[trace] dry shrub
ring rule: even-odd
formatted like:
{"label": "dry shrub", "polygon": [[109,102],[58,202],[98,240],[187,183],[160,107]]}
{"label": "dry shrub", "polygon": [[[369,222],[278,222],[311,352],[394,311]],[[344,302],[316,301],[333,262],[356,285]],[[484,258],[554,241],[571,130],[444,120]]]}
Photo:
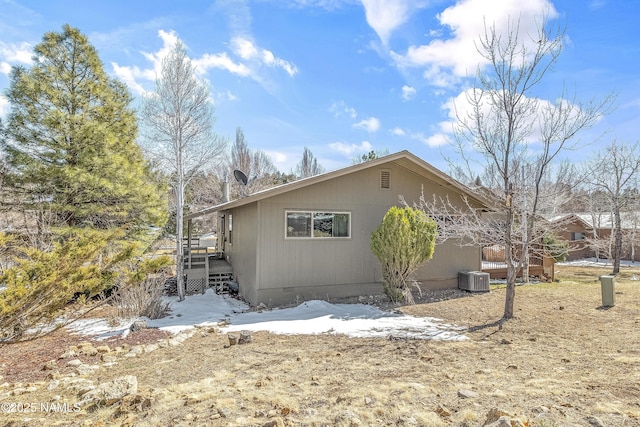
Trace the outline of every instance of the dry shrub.
{"label": "dry shrub", "polygon": [[152,319],[156,319],[164,317],[169,311],[169,303],[163,300],[163,294],[164,284],[167,278],[165,272],[152,275],[148,275],[140,284],[133,284],[120,288],[113,297],[113,304],[116,309],[115,316],[119,319],[129,319],[143,316]]}

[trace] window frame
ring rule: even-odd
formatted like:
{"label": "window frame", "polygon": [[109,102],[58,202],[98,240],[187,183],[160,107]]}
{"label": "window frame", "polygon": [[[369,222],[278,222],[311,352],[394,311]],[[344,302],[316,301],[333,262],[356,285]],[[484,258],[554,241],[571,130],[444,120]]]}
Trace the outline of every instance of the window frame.
{"label": "window frame", "polygon": [[[352,229],[351,225],[352,216],[352,212],[347,211],[323,210],[291,209],[287,209],[284,213],[284,234],[285,240],[308,240],[323,241],[346,240],[350,240],[352,237]],[[347,229],[347,236],[314,236],[314,222],[316,213],[318,214],[347,215],[348,220]],[[288,236],[288,218],[290,213],[303,214],[308,214],[311,216],[310,221],[310,236]]]}
{"label": "window frame", "polygon": [[584,232],[578,231],[572,231],[570,237],[570,241],[578,242],[586,239],[586,235]]}

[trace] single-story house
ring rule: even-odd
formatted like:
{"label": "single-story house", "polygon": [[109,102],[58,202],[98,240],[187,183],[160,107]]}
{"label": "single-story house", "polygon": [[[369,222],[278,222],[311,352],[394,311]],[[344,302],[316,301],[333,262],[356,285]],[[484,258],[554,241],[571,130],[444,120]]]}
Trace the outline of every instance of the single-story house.
{"label": "single-story house", "polygon": [[593,228],[588,220],[583,215],[572,213],[558,215],[548,219],[557,229],[556,235],[567,243],[568,247],[568,253],[566,259],[569,261],[587,258],[594,256],[594,251],[590,243],[594,233]]}
{"label": "single-story house", "polygon": [[[551,218],[550,221],[560,225],[561,231],[557,235],[568,242],[570,251],[567,260],[573,260],[592,257],[605,258],[610,256],[613,246],[614,217],[609,213],[570,213]],[[640,235],[640,212],[630,211],[620,212],[621,220],[621,225],[623,236],[622,259],[637,261],[639,257],[637,253]]]}
{"label": "single-story house", "polygon": [[[463,196],[474,207],[485,208],[489,205],[481,196],[408,151],[403,151],[367,162],[278,186],[187,215],[187,221],[206,215],[218,215],[217,251],[231,267],[241,296],[252,305],[274,305],[312,299],[328,299],[382,293],[382,279],[380,262],[370,251],[370,237],[392,205],[401,206],[400,195],[410,204],[419,200],[423,191],[425,197],[447,197],[452,202],[464,207]],[[481,247],[462,247],[450,240],[436,246],[433,258],[414,275],[424,289],[433,290],[458,287],[458,272],[481,270]]]}

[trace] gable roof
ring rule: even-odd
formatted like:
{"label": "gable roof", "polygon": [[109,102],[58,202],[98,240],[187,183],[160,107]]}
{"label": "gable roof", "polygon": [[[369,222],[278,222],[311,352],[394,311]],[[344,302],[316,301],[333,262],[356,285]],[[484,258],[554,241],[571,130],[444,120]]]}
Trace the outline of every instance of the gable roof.
{"label": "gable roof", "polygon": [[556,224],[565,225],[573,222],[581,224],[584,228],[589,230],[593,228],[591,224],[582,214],[572,213],[565,213],[545,218],[550,222]]}
{"label": "gable roof", "polygon": [[389,163],[393,163],[410,171],[429,178],[434,183],[444,188],[453,190],[466,196],[472,201],[482,206],[487,207],[491,206],[490,202],[481,195],[474,192],[469,188],[408,151],[403,151],[333,171],[269,188],[252,194],[246,197],[219,204],[184,216],[187,220],[199,217],[219,211],[238,207],[271,197],[333,179],[339,177]]}

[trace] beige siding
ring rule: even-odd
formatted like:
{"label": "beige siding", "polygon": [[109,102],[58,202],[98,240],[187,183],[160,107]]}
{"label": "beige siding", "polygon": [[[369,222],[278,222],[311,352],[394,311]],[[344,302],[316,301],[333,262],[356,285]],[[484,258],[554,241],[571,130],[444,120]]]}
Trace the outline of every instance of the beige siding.
{"label": "beige siding", "polygon": [[[427,197],[433,195],[446,196],[446,190],[423,177],[394,164],[386,164],[378,168],[367,169],[269,198],[233,211],[234,237],[231,261],[243,294],[249,302],[273,304],[311,298],[326,298],[357,295],[380,291],[381,274],[378,260],[372,255],[369,247],[371,234],[378,226],[390,205],[400,205],[399,196],[404,195],[409,204],[419,199],[422,186]],[[287,210],[339,211],[351,212],[351,239],[311,239],[299,240],[285,239],[285,214]],[[457,271],[478,270],[480,266],[480,248],[459,248],[451,242],[437,247],[434,258],[417,276],[426,289],[456,286]],[[379,189],[381,168],[390,171],[390,189]],[[260,225],[257,229],[251,223]]]}
{"label": "beige siding", "polygon": [[240,294],[248,301],[254,301],[256,298],[256,285],[257,281],[256,274],[256,270],[259,242],[258,223],[258,203],[254,203],[235,209],[231,213],[233,217],[233,233],[232,242],[226,244],[226,253],[228,261],[232,266],[235,280],[240,284]]}

